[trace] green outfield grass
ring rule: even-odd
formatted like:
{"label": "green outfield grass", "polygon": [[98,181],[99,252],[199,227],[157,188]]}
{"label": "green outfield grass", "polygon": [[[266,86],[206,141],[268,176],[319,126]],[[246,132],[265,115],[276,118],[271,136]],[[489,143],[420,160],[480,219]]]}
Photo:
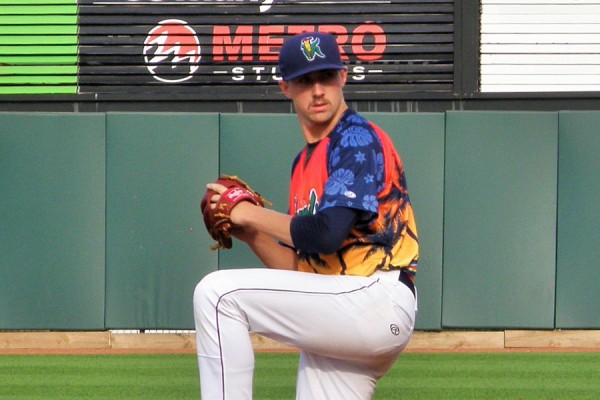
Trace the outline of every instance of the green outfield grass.
{"label": "green outfield grass", "polygon": [[[404,354],[391,372],[380,381],[374,400],[411,399],[584,399],[598,399],[600,395],[600,353],[437,354]],[[0,399],[195,399],[199,398],[196,358],[192,355],[164,355],[40,356],[24,355],[20,356],[0,356]],[[293,399],[298,354],[256,354],[255,399]]]}

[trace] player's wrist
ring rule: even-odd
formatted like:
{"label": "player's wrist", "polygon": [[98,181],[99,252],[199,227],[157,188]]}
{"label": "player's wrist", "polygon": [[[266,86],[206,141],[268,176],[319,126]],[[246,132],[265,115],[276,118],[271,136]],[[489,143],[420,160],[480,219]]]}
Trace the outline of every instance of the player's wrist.
{"label": "player's wrist", "polygon": [[249,212],[251,212],[252,208],[257,207],[249,201],[242,201],[235,206],[231,211],[230,218],[231,216],[231,222],[235,225],[244,228],[248,226],[248,219],[247,217]]}

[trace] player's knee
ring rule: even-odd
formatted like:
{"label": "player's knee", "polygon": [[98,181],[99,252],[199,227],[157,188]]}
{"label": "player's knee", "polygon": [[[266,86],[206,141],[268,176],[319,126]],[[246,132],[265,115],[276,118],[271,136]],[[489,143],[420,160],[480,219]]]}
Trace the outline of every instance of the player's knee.
{"label": "player's knee", "polygon": [[213,281],[214,279],[211,278],[212,273],[205,276],[195,287],[193,299],[194,309],[200,309],[204,304],[209,303],[211,298],[214,298],[215,293]]}
{"label": "player's knee", "polygon": [[226,282],[227,280],[224,275],[224,271],[214,271],[205,276],[196,286],[194,291],[193,302],[195,310],[210,308],[214,309],[219,299],[225,291],[227,286]]}

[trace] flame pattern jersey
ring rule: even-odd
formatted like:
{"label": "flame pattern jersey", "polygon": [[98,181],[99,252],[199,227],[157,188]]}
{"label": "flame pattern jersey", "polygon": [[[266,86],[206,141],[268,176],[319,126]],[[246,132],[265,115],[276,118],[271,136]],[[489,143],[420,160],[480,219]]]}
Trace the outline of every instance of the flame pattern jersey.
{"label": "flame pattern jersey", "polygon": [[289,208],[291,215],[309,215],[330,207],[349,207],[360,211],[363,217],[337,252],[332,254],[320,254],[297,250],[300,257],[299,270],[315,273],[369,276],[378,269],[387,270],[397,268],[405,269],[413,279],[416,274],[419,254],[419,247],[415,219],[409,196],[402,162],[389,137],[384,131],[352,110],[347,110],[332,132],[311,149],[307,146],[298,155],[293,163]]}

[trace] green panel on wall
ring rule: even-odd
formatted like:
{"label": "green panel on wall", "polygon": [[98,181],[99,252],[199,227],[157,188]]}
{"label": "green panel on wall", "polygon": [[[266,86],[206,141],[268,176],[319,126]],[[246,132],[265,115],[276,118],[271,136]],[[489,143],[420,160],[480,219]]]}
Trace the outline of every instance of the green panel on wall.
{"label": "green panel on wall", "polygon": [[105,170],[105,120],[102,114],[7,114],[0,115],[0,329],[40,329],[81,330],[100,329],[104,328]]}
{"label": "green panel on wall", "polygon": [[447,116],[443,285],[443,305],[442,318],[444,327],[462,328],[554,328],[555,249],[558,119],[557,113],[479,112],[448,112]]}
{"label": "green panel on wall", "polygon": [[409,192],[416,216],[420,247],[419,271],[417,275],[417,284],[419,299],[416,329],[437,330],[441,328],[442,277],[443,190],[444,168],[444,143],[445,115],[441,113],[410,113],[406,114],[367,113],[363,114],[385,130],[393,140],[404,163]]}
{"label": "green panel on wall", "polygon": [[[238,175],[273,203],[272,208],[280,212],[287,212],[289,185],[292,161],[305,144],[295,114],[279,114],[275,115],[265,114],[221,114],[221,123],[220,172],[225,174]],[[229,250],[223,250],[219,252],[219,268],[254,267],[262,266],[260,260],[242,243],[234,241],[233,248]]]}
{"label": "green panel on wall", "polygon": [[556,298],[556,328],[600,328],[600,202],[600,112],[560,112],[559,117],[559,167],[558,212],[557,273]]}
{"label": "green panel on wall", "polygon": [[107,251],[106,268],[107,282],[106,323],[108,328],[193,329],[192,295],[196,283],[207,273],[217,269],[217,252],[210,251],[211,242],[206,234],[199,208],[200,200],[205,190],[205,183],[213,179],[218,169],[218,114],[151,113],[108,113],[107,118]]}

